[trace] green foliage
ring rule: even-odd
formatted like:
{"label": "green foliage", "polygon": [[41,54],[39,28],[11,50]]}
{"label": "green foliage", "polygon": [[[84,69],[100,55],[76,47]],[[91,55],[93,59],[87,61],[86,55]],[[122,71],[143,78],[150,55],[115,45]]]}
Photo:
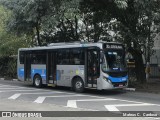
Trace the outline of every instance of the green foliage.
{"label": "green foliage", "polygon": [[16,75],[16,57],[18,49],[22,47],[29,47],[30,43],[30,40],[28,40],[28,36],[18,36],[12,33],[9,33],[7,30],[7,25],[6,25],[8,20],[11,19],[12,12],[6,8],[4,6],[0,5],[0,37],[0,72],[1,70],[0,75],[3,76],[15,77]]}
{"label": "green foliage", "polygon": [[17,52],[19,48],[25,47],[29,47],[30,40],[28,40],[25,36],[21,37],[18,37],[12,34],[6,34],[8,33],[4,34],[5,35],[1,36],[0,47],[0,56],[8,56],[17,55]]}
{"label": "green foliage", "polygon": [[[6,0],[1,0],[0,2],[6,7],[0,7],[0,15],[2,16],[0,19],[0,55],[11,55],[16,54],[17,49],[21,47],[37,45],[45,45],[52,42],[84,41],[89,41],[96,42],[100,40],[109,41],[118,41],[124,43],[129,48],[136,59],[137,72],[137,76],[142,75],[143,73],[142,58],[141,60],[142,52],[142,48],[147,60],[153,53],[151,49],[153,46],[154,38],[158,32],[160,32],[160,0]],[[12,34],[8,34],[8,31],[12,32]],[[138,79],[144,79],[143,77]]]}
{"label": "green foliage", "polygon": [[15,57],[13,57],[9,59],[7,66],[7,76],[12,77],[12,78],[17,76],[17,58]]}
{"label": "green foliage", "polygon": [[9,20],[8,26],[8,30],[16,33],[17,34],[24,34],[32,36],[37,36],[37,38],[35,42],[36,43],[41,46],[42,45],[42,41],[40,39],[40,32],[44,30],[42,30],[43,27],[46,31],[49,26],[52,25],[54,25],[53,22],[51,24],[51,20],[52,20],[56,21],[54,20],[58,6],[60,2],[59,0],[21,0],[12,0],[8,1],[3,1],[3,5],[4,5],[13,12],[12,19]]}
{"label": "green foliage", "polygon": [[0,7],[0,17],[1,15],[0,20],[0,32],[1,34],[0,35],[6,31],[4,30],[6,27],[6,20],[9,19],[10,15],[10,11],[7,11],[6,8],[4,8],[1,4]]}
{"label": "green foliage", "polygon": [[0,72],[0,76],[7,77],[13,77],[11,78],[15,77],[14,78],[16,77],[17,67],[17,57],[15,56],[10,57],[8,56],[2,56],[4,57],[0,57],[0,71],[4,71],[2,72]]}
{"label": "green foliage", "polygon": [[122,9],[126,9],[128,7],[127,0],[114,0],[114,1],[118,7],[118,8]]}
{"label": "green foliage", "polygon": [[1,14],[0,23],[0,56],[7,56],[16,55],[17,53],[18,48],[23,47],[25,47],[29,45],[29,43],[28,45],[29,41],[27,41],[27,37],[26,36],[20,37],[17,36],[13,34],[8,32],[7,29],[6,24],[9,18],[10,20],[11,16],[11,13],[12,15],[11,11],[10,11],[4,7],[2,6],[0,6],[0,16]]}

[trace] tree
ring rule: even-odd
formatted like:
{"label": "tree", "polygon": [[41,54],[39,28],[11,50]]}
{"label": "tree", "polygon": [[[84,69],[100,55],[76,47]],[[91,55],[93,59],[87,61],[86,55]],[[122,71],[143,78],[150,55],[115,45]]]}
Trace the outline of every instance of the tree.
{"label": "tree", "polygon": [[145,76],[143,62],[142,58],[142,54],[146,54],[147,61],[152,54],[151,47],[152,49],[155,34],[160,31],[160,4],[159,0],[12,0],[4,1],[6,0],[1,0],[4,6],[11,10],[13,14],[8,23],[8,30],[18,34],[16,35],[22,34],[28,36],[32,36],[32,41],[36,38],[37,42],[39,46],[47,44],[51,42],[57,42],[80,41],[82,40],[87,41],[96,42],[100,40],[111,41],[118,41],[123,43],[127,45],[128,50],[131,52],[135,59],[137,80],[141,82],[141,83],[145,82]]}
{"label": "tree", "polygon": [[16,55],[17,53],[18,48],[21,47],[25,47],[27,42],[27,44],[30,42],[28,42],[26,37],[25,36],[23,37],[19,37],[15,35],[11,34],[7,32],[7,28],[6,24],[12,13],[6,8],[1,5],[0,6],[0,17],[1,15],[0,22],[0,57],[3,56],[7,56]]}
{"label": "tree", "polygon": [[110,33],[111,29],[110,24],[111,26],[111,21],[115,19],[111,16],[111,14],[108,10],[108,9],[112,9],[113,5],[115,8],[115,6],[119,9],[125,9],[127,6],[126,0],[112,0],[108,1],[104,0],[83,0],[80,5],[81,14],[83,14],[83,22],[85,26],[85,30],[84,33],[86,33],[86,37],[88,40],[86,41],[91,41],[96,42],[100,40],[111,41],[112,41]]}
{"label": "tree", "polygon": [[[89,13],[92,18],[90,17],[85,17],[89,20],[90,25],[93,25],[93,30],[94,40],[99,40],[100,36],[102,36],[103,31],[107,32],[111,30],[115,33],[116,31],[115,38],[121,39],[120,40],[120,41],[127,45],[127,46],[134,57],[135,58],[136,70],[136,74],[138,81],[142,83],[145,82],[145,75],[142,57],[143,51],[142,53],[142,49],[146,49],[144,51],[148,50],[148,61],[151,54],[151,50],[153,43],[154,34],[157,30],[153,27],[158,26],[156,25],[159,20],[159,13],[158,11],[160,10],[159,6],[159,1],[157,0],[126,0],[122,1],[122,0],[115,1],[117,0],[110,1],[100,0],[84,0],[84,2],[82,2],[82,11],[88,15]],[[102,27],[105,26],[106,30]],[[101,28],[101,24],[103,24],[102,26]],[[147,46],[146,48],[146,44],[147,42]],[[113,21],[115,22],[110,22]]]}
{"label": "tree", "polygon": [[80,0],[63,0],[63,1],[59,10],[61,11],[58,12],[59,16],[59,21],[56,23],[58,23],[56,27],[55,26],[56,30],[57,31],[53,31],[55,34],[53,38],[54,42],[62,42],[75,41],[79,41],[80,39],[80,26],[79,22],[81,18],[81,15],[79,9],[79,4]]}
{"label": "tree", "polygon": [[[138,81],[142,83],[146,82],[145,80],[145,76],[143,62],[142,58],[143,51],[147,51],[146,50],[148,51],[147,57],[147,61],[149,61],[151,54],[151,49],[153,46],[154,37],[156,32],[157,32],[157,28],[155,28],[158,21],[158,25],[159,23],[159,16],[160,4],[158,0],[133,0],[128,0],[128,7],[125,9],[117,10],[119,9],[114,8],[114,11],[110,11],[112,12],[112,17],[116,18],[120,23],[119,24],[119,30],[124,39],[124,43],[127,44],[128,47],[130,52],[131,52],[135,59],[136,69],[136,74]],[[146,49],[144,50],[142,51],[142,49]]]}
{"label": "tree", "polygon": [[12,14],[12,12],[6,8],[4,6],[0,5],[0,37],[0,71],[4,71],[2,72],[0,72],[0,75],[5,76],[16,77],[16,71],[17,69],[16,64],[18,49],[22,47],[29,47],[30,43],[30,39],[28,40],[27,36],[18,36],[14,34],[8,32],[7,30],[7,26],[6,24],[7,22],[10,18]]}
{"label": "tree", "polygon": [[8,24],[8,28],[9,30],[18,34],[23,34],[32,35],[34,39],[35,34],[37,38],[37,42],[40,47],[42,45],[42,41],[40,39],[40,34],[42,25],[45,20],[45,17],[49,15],[48,14],[52,13],[55,8],[55,6],[59,3],[58,0],[11,0],[9,1],[4,1],[2,2],[3,4],[4,5],[13,12],[12,18],[10,20]]}

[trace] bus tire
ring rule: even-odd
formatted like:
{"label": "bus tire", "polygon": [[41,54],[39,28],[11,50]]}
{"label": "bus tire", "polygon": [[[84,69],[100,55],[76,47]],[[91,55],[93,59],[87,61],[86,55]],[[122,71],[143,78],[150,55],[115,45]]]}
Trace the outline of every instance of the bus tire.
{"label": "bus tire", "polygon": [[73,82],[73,87],[74,91],[79,93],[84,92],[84,84],[83,80],[79,77],[76,77]]}
{"label": "bus tire", "polygon": [[34,86],[38,88],[42,87],[42,79],[40,75],[35,75],[34,78]]}

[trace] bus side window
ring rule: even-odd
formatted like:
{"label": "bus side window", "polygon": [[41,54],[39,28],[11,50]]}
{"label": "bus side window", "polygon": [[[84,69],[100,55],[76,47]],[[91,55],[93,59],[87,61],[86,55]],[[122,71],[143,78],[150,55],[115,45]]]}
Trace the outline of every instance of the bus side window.
{"label": "bus side window", "polygon": [[76,65],[84,65],[84,50],[82,49],[77,48],[75,49],[71,49],[70,56],[70,58],[71,64]]}
{"label": "bus side window", "polygon": [[44,51],[43,52],[41,51],[35,51],[33,52],[32,53],[32,60],[31,64],[46,64],[46,55]]}
{"label": "bus side window", "polygon": [[64,50],[59,50],[58,53],[57,58],[58,56],[57,64],[62,65],[68,65],[69,63],[69,49],[62,49]]}
{"label": "bus side window", "polygon": [[59,50],[58,53],[57,58],[58,56],[57,63],[57,64],[62,65],[84,65],[84,50],[82,49],[77,48],[73,48],[71,49],[67,49]]}

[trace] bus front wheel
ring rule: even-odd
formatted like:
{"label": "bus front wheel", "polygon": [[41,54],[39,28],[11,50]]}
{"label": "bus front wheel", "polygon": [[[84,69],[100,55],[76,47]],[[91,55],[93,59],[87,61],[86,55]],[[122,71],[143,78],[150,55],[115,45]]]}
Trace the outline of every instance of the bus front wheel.
{"label": "bus front wheel", "polygon": [[34,86],[39,88],[42,87],[42,79],[40,75],[35,75],[34,80]]}
{"label": "bus front wheel", "polygon": [[73,83],[73,87],[75,92],[79,92],[79,93],[84,91],[84,83],[82,79],[77,77],[77,79],[76,77]]}

